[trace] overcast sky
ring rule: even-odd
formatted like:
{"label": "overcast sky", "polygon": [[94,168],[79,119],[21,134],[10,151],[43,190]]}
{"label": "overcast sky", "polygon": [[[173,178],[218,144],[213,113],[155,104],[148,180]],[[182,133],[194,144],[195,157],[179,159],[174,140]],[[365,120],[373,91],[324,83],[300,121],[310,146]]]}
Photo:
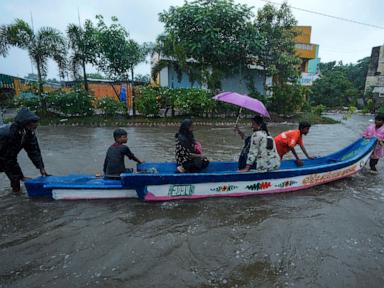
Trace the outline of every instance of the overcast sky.
{"label": "overcast sky", "polygon": [[[11,0],[0,0],[0,24],[11,24],[17,17],[31,23],[32,16],[35,31],[44,25],[54,27],[64,32],[69,23],[78,23],[78,10],[81,22],[87,19],[95,20],[95,15],[100,14],[109,20],[111,16],[117,16],[120,22],[129,32],[131,37],[139,43],[148,42],[154,42],[156,38],[163,30],[163,26],[158,20],[158,13],[166,10],[171,6],[183,6],[184,0],[63,0]],[[299,25],[305,25],[312,26],[312,35],[311,42],[320,45],[319,54],[322,62],[341,60],[345,63],[353,63],[362,58],[370,55],[372,47],[384,44],[384,0],[288,0],[288,4],[294,7],[301,8],[382,27],[381,29],[343,21],[294,9],[292,11],[297,20]],[[17,48],[11,48],[6,58],[0,57],[0,73],[8,74],[22,77],[32,72],[31,62],[26,52]],[[243,3],[254,7],[254,13],[266,3],[261,0],[234,0],[238,3]],[[54,63],[50,61],[48,74],[48,78],[58,78],[58,69]],[[136,73],[150,74],[150,64],[141,64],[136,68]],[[90,72],[96,72],[94,68],[89,67]],[[275,2],[281,3],[283,1],[275,0]]]}

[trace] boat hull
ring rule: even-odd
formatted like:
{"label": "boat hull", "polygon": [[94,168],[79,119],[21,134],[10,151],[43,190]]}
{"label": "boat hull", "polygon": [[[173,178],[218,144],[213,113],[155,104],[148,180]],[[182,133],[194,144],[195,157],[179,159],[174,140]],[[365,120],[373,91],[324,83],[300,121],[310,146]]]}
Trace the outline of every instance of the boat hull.
{"label": "boat hull", "polygon": [[237,172],[237,162],[211,162],[208,168],[200,173],[176,173],[176,163],[144,163],[137,166],[138,173],[122,173],[119,180],[92,176],[79,175],[39,177],[25,182],[29,197],[47,196],[56,199],[70,200],[91,199],[138,198],[147,201],[161,201],[185,199],[196,199],[212,197],[239,197],[251,195],[279,193],[301,190],[347,177],[361,170],[368,161],[377,141],[376,139],[365,139],[361,138],[345,148],[333,154],[313,160],[304,160],[304,167],[297,167],[293,160],[283,160],[280,169],[275,171],[263,173],[254,172]]}
{"label": "boat hull", "polygon": [[343,168],[331,171],[320,173],[273,179],[262,179],[246,181],[218,182],[206,183],[184,184],[148,185],[145,192],[144,200],[149,201],[165,201],[183,199],[197,199],[215,197],[240,197],[244,196],[268,194],[289,192],[307,189],[311,187],[320,185],[347,177],[359,172],[369,159],[369,154],[358,162]]}
{"label": "boat hull", "polygon": [[69,175],[67,176],[57,176],[39,177],[26,181],[25,184],[29,196],[33,198],[40,197],[49,197],[56,200],[80,200],[103,199],[112,199],[135,198],[139,198],[135,189],[127,189],[121,184],[121,180],[106,179],[104,178],[88,175]]}

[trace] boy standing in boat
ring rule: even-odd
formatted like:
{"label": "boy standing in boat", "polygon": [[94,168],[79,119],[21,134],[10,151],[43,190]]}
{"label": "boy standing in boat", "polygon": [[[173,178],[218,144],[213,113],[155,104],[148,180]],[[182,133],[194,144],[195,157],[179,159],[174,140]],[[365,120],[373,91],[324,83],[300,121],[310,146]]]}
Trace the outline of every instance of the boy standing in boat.
{"label": "boy standing in boat", "polygon": [[294,148],[298,144],[307,158],[312,160],[316,158],[309,156],[304,146],[303,139],[302,140],[303,135],[308,135],[311,125],[309,122],[304,121],[299,123],[299,128],[296,130],[292,130],[286,131],[282,133],[275,137],[275,142],[277,151],[281,159],[282,159],[284,155],[291,151],[296,159],[295,162],[297,166],[303,166],[303,162],[298,156]]}
{"label": "boy standing in boat", "polygon": [[128,140],[127,131],[123,129],[119,128],[113,132],[114,140],[115,138],[115,143],[108,148],[104,163],[103,170],[105,176],[114,178],[116,177],[120,177],[120,174],[126,172],[131,172],[131,170],[126,169],[124,161],[125,155],[131,160],[133,160],[140,164],[142,161],[137,158],[125,144]]}
{"label": "boy standing in boat", "polygon": [[370,163],[369,161],[370,168],[373,173],[377,173],[377,169],[376,166],[379,160],[379,159],[384,157],[384,113],[380,113],[376,115],[374,124],[370,124],[364,132],[362,137],[368,138],[377,137],[378,141],[375,148],[374,152],[371,154]]}

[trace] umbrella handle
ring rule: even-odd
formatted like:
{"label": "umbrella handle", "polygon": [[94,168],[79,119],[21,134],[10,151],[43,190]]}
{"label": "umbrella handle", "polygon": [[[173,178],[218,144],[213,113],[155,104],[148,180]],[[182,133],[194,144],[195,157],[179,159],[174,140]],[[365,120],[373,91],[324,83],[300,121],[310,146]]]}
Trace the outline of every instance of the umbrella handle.
{"label": "umbrella handle", "polygon": [[237,125],[242,111],[242,107],[240,107],[237,118],[235,125],[236,127]]}

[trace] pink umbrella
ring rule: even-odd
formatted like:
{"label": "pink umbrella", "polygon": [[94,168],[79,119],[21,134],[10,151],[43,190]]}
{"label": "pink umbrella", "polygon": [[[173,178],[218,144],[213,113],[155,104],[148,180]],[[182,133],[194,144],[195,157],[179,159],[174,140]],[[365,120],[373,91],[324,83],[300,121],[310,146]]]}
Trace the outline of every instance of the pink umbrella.
{"label": "pink umbrella", "polygon": [[262,116],[270,118],[269,112],[267,110],[262,102],[256,99],[250,97],[246,95],[244,95],[234,92],[223,92],[213,97],[215,100],[233,104],[238,106],[255,112],[261,115]]}

